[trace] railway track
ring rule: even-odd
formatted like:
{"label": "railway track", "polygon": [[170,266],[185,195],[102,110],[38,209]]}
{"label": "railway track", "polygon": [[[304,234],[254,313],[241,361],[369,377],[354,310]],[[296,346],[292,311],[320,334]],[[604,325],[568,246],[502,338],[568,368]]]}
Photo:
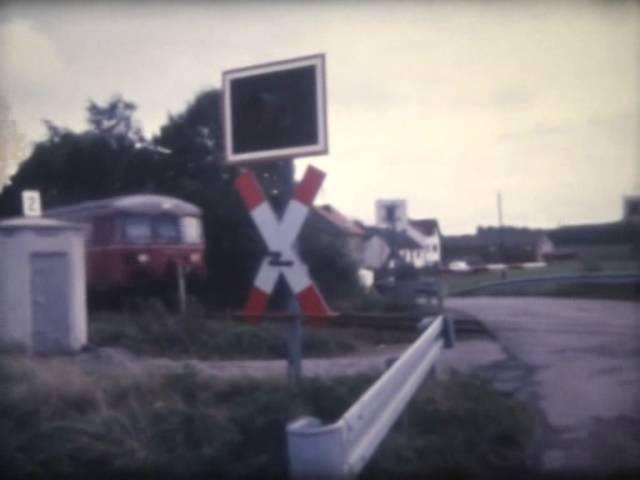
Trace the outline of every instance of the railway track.
{"label": "railway track", "polygon": [[[375,313],[346,312],[337,315],[323,325],[327,328],[345,328],[368,329],[413,332],[418,331],[418,324],[426,317],[435,315],[435,312],[427,313],[383,314]],[[483,323],[467,315],[452,311],[444,313],[452,318],[456,334],[461,336],[474,335],[492,335]],[[290,314],[265,314],[264,320],[276,323],[285,323],[294,317]],[[241,320],[242,316],[236,314],[236,320]]]}

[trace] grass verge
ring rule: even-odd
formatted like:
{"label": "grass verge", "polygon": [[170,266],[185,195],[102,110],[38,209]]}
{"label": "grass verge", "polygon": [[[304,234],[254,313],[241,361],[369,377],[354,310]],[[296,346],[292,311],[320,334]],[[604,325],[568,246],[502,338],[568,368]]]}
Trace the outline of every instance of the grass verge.
{"label": "grass verge", "polygon": [[[257,326],[230,320],[214,319],[196,315],[177,316],[160,309],[150,309],[138,314],[114,313],[92,313],[89,323],[89,341],[91,345],[101,347],[118,347],[140,355],[161,356],[206,359],[264,359],[287,358],[287,340],[290,328],[287,324],[263,323]],[[414,340],[416,332],[379,332],[369,329],[334,329],[318,327],[305,327],[303,338],[303,350],[306,357],[329,357],[347,354],[382,344],[407,343]]]}
{"label": "grass verge", "polygon": [[[33,477],[114,477],[130,474],[192,479],[206,474],[209,478],[287,478],[285,424],[304,412],[328,422],[339,417],[375,379],[369,375],[330,380],[306,380],[300,395],[290,396],[284,383],[273,381],[241,380],[230,382],[213,382],[188,369],[178,374],[130,374],[122,371],[91,372],[72,362],[59,363],[4,353],[0,359],[0,381],[3,386],[0,423],[1,431],[0,465],[5,473]],[[468,377],[457,377],[442,383],[426,382],[363,474],[362,478],[395,478],[438,475],[444,472],[485,472],[524,465],[525,448],[531,431],[531,418],[523,405]]]}

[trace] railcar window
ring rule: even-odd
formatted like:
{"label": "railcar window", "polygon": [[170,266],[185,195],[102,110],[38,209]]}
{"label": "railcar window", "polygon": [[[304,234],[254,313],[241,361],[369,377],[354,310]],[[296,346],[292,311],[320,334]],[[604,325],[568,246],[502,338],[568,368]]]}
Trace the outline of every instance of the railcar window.
{"label": "railcar window", "polygon": [[170,244],[180,243],[180,233],[177,218],[172,216],[159,216],[154,219],[154,238],[157,243]]}
{"label": "railcar window", "polygon": [[134,216],[127,216],[124,223],[124,234],[126,242],[138,244],[151,243],[153,237],[152,232],[152,228],[150,218],[146,216]]}
{"label": "railcar window", "polygon": [[187,216],[189,217],[183,217],[180,219],[181,223],[182,238],[184,243],[194,244],[198,244],[202,242],[202,237],[201,224],[199,219],[196,217]]}

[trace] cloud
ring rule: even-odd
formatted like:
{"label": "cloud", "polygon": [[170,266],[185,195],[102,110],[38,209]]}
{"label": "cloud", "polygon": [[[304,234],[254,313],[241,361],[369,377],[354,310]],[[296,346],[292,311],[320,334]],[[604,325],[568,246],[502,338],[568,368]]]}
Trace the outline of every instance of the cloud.
{"label": "cloud", "polygon": [[18,19],[5,24],[0,24],[0,75],[2,79],[3,87],[10,95],[23,94],[39,95],[47,91],[47,86],[53,80],[59,82],[66,78],[68,69],[57,48],[50,38],[35,28],[31,22]]}

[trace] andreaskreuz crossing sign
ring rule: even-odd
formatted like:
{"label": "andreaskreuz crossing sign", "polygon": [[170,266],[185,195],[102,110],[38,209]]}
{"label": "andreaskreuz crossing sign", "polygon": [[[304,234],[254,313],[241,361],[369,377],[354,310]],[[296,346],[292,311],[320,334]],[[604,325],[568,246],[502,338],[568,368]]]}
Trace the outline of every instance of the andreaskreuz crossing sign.
{"label": "andreaskreuz crossing sign", "polygon": [[293,247],[295,241],[309,213],[310,207],[326,175],[321,171],[311,166],[306,171],[302,180],[296,187],[292,198],[289,202],[280,221],[269,203],[254,173],[250,170],[243,173],[235,180],[235,187],[239,192],[268,249],[268,254],[263,260],[255,279],[243,313],[249,319],[258,320],[266,310],[270,296],[280,275],[283,275],[297,299],[304,316],[314,318],[330,317],[332,313],[321,294],[310,277],[307,268]]}

